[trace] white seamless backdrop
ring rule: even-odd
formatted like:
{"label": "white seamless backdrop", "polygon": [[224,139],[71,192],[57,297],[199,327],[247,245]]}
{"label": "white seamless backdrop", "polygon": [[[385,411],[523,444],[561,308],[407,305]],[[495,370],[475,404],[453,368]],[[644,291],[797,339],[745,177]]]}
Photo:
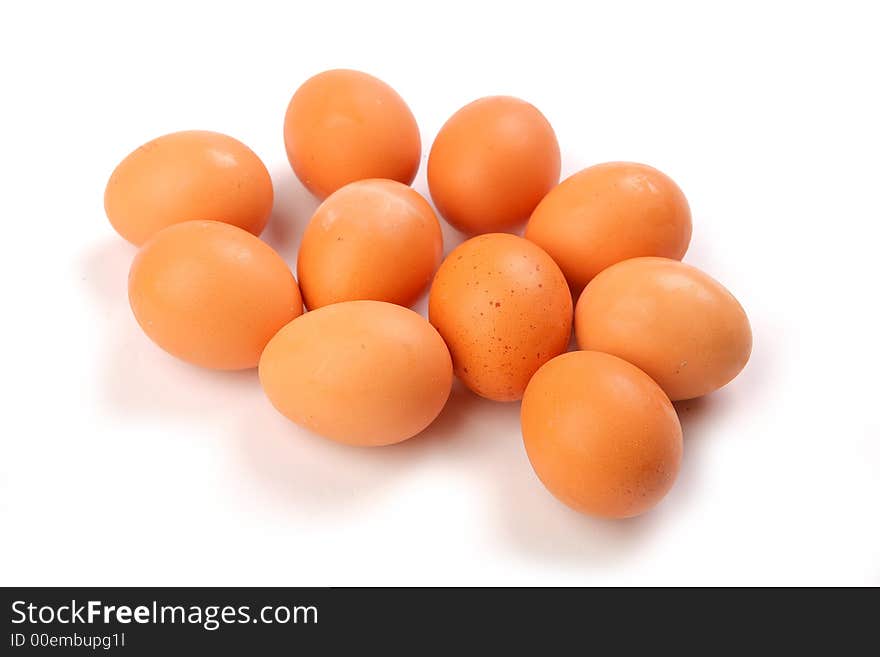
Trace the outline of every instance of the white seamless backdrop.
{"label": "white seamless backdrop", "polygon": [[[880,211],[876,9],[870,2],[435,2],[374,2],[296,2],[6,3],[0,11],[0,53],[4,68],[0,129],[4,376],[0,463],[0,581],[5,584],[186,585],[497,584],[880,584],[880,451],[877,264]],[[503,93],[531,100],[550,118],[563,149],[563,176],[608,159],[643,161],[664,170],[680,184],[692,205],[695,235],[685,260],[710,272],[741,300],[753,323],[755,346],[751,363],[734,384],[704,399],[678,405],[685,433],[685,454],[679,482],[660,506],[644,517],[619,523],[588,519],[564,508],[544,490],[530,469],[519,436],[518,405],[482,401],[457,386],[446,410],[425,434],[397,447],[371,451],[348,448],[308,435],[274,412],[260,390],[255,372],[215,373],[176,362],[144,338],[127,308],[126,275],[134,250],[113,232],[103,214],[102,195],[110,170],[131,150],[154,136],[181,129],[213,129],[241,138],[263,158],[273,176],[277,203],[265,238],[294,266],[298,238],[316,203],[295,179],[285,157],[280,127],[288,98],[307,76],[334,66],[374,73],[400,91],[419,121],[425,152],[415,188],[426,195],[425,165],[432,138],[450,113],[479,96]],[[447,251],[462,238],[444,225]]]}

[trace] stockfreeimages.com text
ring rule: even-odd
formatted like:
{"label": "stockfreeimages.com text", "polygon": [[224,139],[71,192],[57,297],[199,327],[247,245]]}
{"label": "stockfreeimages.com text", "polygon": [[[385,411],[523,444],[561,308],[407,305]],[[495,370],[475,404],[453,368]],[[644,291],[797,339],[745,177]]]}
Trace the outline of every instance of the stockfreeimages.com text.
{"label": "stockfreeimages.com text", "polygon": [[267,624],[314,624],[318,622],[318,608],[312,605],[278,606],[264,606],[254,612],[250,606],[214,605],[166,605],[153,601],[148,605],[112,605],[93,600],[81,603],[73,599],[69,604],[55,605],[39,605],[19,600],[12,603],[12,624],[48,624],[52,623],[69,624],[165,624],[188,624],[201,625],[205,630],[213,631],[226,624],[262,623]]}

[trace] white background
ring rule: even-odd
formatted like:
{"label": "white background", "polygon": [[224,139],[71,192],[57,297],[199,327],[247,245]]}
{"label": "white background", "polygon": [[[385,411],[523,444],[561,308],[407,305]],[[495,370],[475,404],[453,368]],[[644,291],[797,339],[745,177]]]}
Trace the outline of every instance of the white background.
{"label": "white background", "polygon": [[[880,184],[877,20],[869,3],[676,3],[371,2],[5,3],[0,11],[2,292],[3,418],[0,436],[0,581],[4,584],[182,585],[513,584],[880,584],[880,322],[878,316]],[[134,250],[113,232],[103,213],[103,188],[114,165],[139,144],[166,132],[195,128],[222,131],[245,141],[264,159],[274,179],[277,205],[265,237],[293,266],[298,238],[315,205],[286,164],[281,128],[288,97],[306,77],[333,66],[357,68],[379,76],[401,92],[419,121],[425,154],[415,188],[426,194],[425,163],[434,133],[452,112],[480,95],[513,94],[535,103],[552,122],[562,146],[564,176],[592,163],[623,159],[647,162],[669,173],[689,196],[695,231],[686,261],[706,269],[736,294],[751,317],[756,342],[751,362],[735,383],[703,400],[680,405],[686,453],[678,483],[662,504],[643,518],[620,522],[595,521],[567,510],[542,488],[529,467],[519,436],[518,405],[483,401],[457,388],[445,412],[425,434],[397,447],[370,451],[346,448],[306,434],[272,410],[253,373],[214,373],[176,362],[143,337],[127,306],[126,275]],[[461,238],[446,226],[447,250]]]}

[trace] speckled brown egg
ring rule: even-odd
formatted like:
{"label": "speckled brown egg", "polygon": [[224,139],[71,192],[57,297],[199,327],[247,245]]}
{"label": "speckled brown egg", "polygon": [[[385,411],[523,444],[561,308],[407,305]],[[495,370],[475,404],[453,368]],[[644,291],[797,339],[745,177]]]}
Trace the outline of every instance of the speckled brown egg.
{"label": "speckled brown egg", "polygon": [[573,305],[568,286],[560,269],[544,251],[525,239],[510,234],[494,233],[475,237],[458,246],[441,265],[434,279],[429,298],[429,318],[449,346],[456,374],[469,389],[482,396],[497,401],[519,400],[530,378],[543,363],[566,350],[570,337]]}

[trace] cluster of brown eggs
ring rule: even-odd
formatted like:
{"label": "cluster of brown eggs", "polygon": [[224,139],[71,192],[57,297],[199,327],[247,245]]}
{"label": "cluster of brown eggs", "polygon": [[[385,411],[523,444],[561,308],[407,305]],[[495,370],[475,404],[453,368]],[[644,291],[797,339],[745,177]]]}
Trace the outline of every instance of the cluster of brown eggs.
{"label": "cluster of brown eggs", "polygon": [[[472,392],[494,401],[522,401],[522,433],[529,459],[546,487],[570,507],[596,515],[625,518],[647,511],[667,493],[678,472],[682,449],[681,427],[671,401],[702,396],[730,382],[744,367],[751,351],[751,332],[745,313],[731,294],[708,275],[680,262],[691,239],[691,214],[684,195],[670,178],[647,165],[617,162],[592,166],[560,182],[560,151],[552,126],[533,105],[511,97],[485,97],[461,108],[442,126],[431,148],[427,173],[431,197],[442,218],[470,237],[443,259],[442,228],[430,203],[410,187],[420,165],[421,145],[416,119],[400,96],[382,81],[357,71],[333,70],[308,79],[293,95],[284,122],[284,142],[295,174],[323,202],[305,228],[297,258],[297,281],[282,257],[257,237],[266,225],[274,202],[271,178],[259,158],[242,143],[219,133],[192,131],[165,135],[135,150],[113,172],[104,195],[107,215],[119,234],[140,247],[129,276],[130,304],[143,331],[164,350],[195,365],[218,369],[259,368],[260,381],[272,404],[288,418],[320,435],[356,446],[390,445],[416,436],[438,416],[449,397],[454,373]],[[429,288],[429,320],[408,308]],[[573,327],[580,350],[567,353]]]}

